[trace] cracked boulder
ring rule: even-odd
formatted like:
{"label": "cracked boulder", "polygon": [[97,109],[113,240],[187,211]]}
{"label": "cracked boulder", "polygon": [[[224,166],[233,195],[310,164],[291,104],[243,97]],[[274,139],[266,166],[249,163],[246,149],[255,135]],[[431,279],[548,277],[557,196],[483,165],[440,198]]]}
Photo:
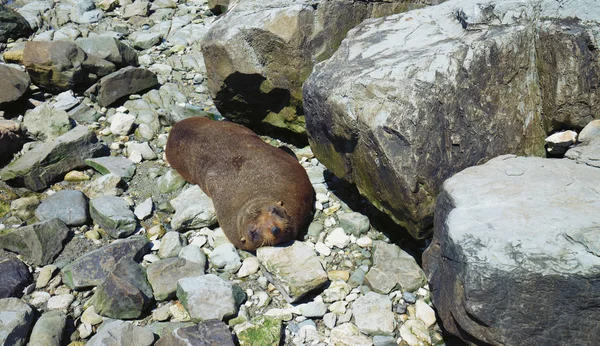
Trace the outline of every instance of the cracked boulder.
{"label": "cracked boulder", "polygon": [[[210,94],[220,112],[229,119],[261,128],[271,128],[305,134],[305,121],[302,106],[302,84],[311,72],[315,63],[330,57],[351,28],[367,18],[377,17],[405,11],[416,6],[407,1],[362,1],[328,0],[309,1],[279,0],[275,1],[241,0],[230,7],[227,14],[214,23],[203,41],[202,48],[207,69]],[[214,5],[222,10],[221,2],[212,1]]]}
{"label": "cracked boulder", "polygon": [[539,6],[524,0],[479,2],[474,0],[458,0],[423,9],[366,21],[352,30],[332,57],[317,66],[304,85],[304,103],[309,141],[315,156],[337,176],[356,184],[360,192],[375,206],[389,215],[417,239],[430,236],[436,197],[445,179],[464,169],[503,154],[544,155],[544,137],[562,123],[581,128],[593,117],[599,117],[598,107],[600,64],[596,30],[600,22],[597,11],[587,11],[594,1],[561,6],[553,0],[542,0]]}
{"label": "cracked boulder", "polygon": [[466,169],[445,182],[436,206],[434,239],[422,257],[428,278],[434,304],[445,328],[451,333],[474,345],[543,345],[547,344],[582,345],[596,345],[600,330],[600,212],[600,169],[567,159],[547,159],[506,155],[496,158],[483,165]]}

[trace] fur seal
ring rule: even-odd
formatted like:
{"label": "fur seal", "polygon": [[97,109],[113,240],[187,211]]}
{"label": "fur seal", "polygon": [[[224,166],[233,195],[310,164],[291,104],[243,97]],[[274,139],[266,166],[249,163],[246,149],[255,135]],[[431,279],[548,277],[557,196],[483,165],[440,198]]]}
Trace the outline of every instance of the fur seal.
{"label": "fur seal", "polygon": [[254,250],[262,246],[274,245],[295,239],[302,228],[306,226],[310,219],[314,200],[314,191],[305,170],[293,156],[264,142],[260,137],[246,127],[230,122],[214,121],[204,117],[192,117],[176,123],[170,132],[166,148],[167,161],[187,181],[198,185],[213,201],[219,223],[229,240],[237,247],[244,250]]}

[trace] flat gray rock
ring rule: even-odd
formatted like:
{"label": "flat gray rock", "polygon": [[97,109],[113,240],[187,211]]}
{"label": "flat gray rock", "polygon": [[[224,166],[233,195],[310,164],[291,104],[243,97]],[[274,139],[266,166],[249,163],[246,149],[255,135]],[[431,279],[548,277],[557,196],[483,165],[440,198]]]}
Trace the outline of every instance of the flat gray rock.
{"label": "flat gray rock", "polygon": [[271,282],[277,287],[284,296],[288,302],[295,302],[307,293],[319,287],[329,280],[327,275],[320,262],[318,257],[313,249],[307,245],[296,240],[292,245],[284,247],[262,247],[258,249],[256,253],[263,269],[263,273],[267,278]]}
{"label": "flat gray rock", "polygon": [[399,288],[403,291],[413,292],[422,286],[426,283],[426,278],[423,271],[416,262],[415,259],[395,244],[389,244],[382,241],[373,241],[373,265],[365,277],[366,284],[374,291],[381,294],[388,294],[395,288]]}
{"label": "flat gray rock", "polygon": [[198,185],[193,185],[184,190],[174,199],[170,201],[171,204],[176,211],[172,218],[171,223],[172,228],[176,230],[183,229],[208,227],[217,223],[216,213],[212,199],[205,194]]}
{"label": "flat gray rock", "polygon": [[23,294],[23,289],[31,283],[33,278],[25,264],[17,258],[9,255],[8,257],[0,258],[0,277],[0,298],[6,298],[15,297],[20,298]]}
{"label": "flat gray rock", "polygon": [[123,258],[128,258],[137,260],[141,259],[148,250],[147,246],[148,240],[142,236],[135,236],[130,238],[117,240],[110,244],[106,245],[99,249],[91,251],[83,255],[65,267],[61,271],[63,282],[69,286],[72,290],[81,290],[93,287],[101,284],[112,270],[115,264]]}
{"label": "flat gray rock", "polygon": [[39,266],[50,264],[54,259],[63,249],[63,243],[67,237],[69,229],[64,222],[56,218],[31,225],[5,231],[0,234],[0,247],[20,255],[27,261]]}
{"label": "flat gray rock", "polygon": [[123,238],[127,237],[135,232],[137,225],[137,221],[133,213],[126,202],[122,198],[114,196],[102,196],[91,199],[89,205],[91,218],[113,238]]}
{"label": "flat gray rock", "polygon": [[88,54],[93,54],[101,58],[111,62],[120,67],[129,66],[137,66],[137,53],[133,48],[122,42],[112,37],[99,35],[85,38],[79,38],[74,42]]}
{"label": "flat gray rock", "polygon": [[75,190],[60,190],[43,201],[38,207],[35,212],[36,217],[40,220],[48,220],[53,218],[57,218],[64,222],[67,226],[80,226],[86,224],[90,218],[88,208],[88,200],[82,192]]}
{"label": "flat gray rock", "polygon": [[105,157],[92,158],[85,160],[85,163],[96,170],[102,174],[108,174],[110,173],[115,174],[122,178],[125,181],[130,181],[135,173],[136,167],[135,163],[127,158],[119,156],[118,157],[108,156],[103,156]]}
{"label": "flat gray rock", "polygon": [[52,141],[37,146],[9,164],[0,171],[0,178],[5,181],[13,180],[31,190],[40,191],[46,188],[52,183],[57,181],[66,173],[76,168],[85,166],[85,159],[97,156],[103,152],[105,147],[98,141],[92,129],[85,126],[78,126]]}
{"label": "flat gray rock", "polygon": [[238,305],[232,283],[221,278],[213,274],[209,274],[201,276],[184,278],[177,281],[177,297],[186,309],[192,320],[196,322],[213,319],[220,320],[230,317],[235,316],[238,310]]}
{"label": "flat gray rock", "polygon": [[202,345],[234,346],[233,338],[227,326],[224,322],[215,320],[211,320],[201,322],[193,326],[175,329],[175,330],[161,337],[154,346],[179,346]]}
{"label": "flat gray rock", "polygon": [[21,300],[16,298],[5,298],[0,300],[0,322],[0,345],[22,346],[26,345],[28,335],[34,319],[34,312],[32,308]]}
{"label": "flat gray rock", "polygon": [[62,346],[63,334],[66,324],[67,316],[64,312],[57,310],[52,310],[42,314],[42,315],[36,322],[30,336],[28,346]]}
{"label": "flat gray rock", "polygon": [[195,277],[203,275],[205,271],[203,266],[200,265],[182,258],[168,258],[150,264],[147,268],[147,278],[152,287],[153,293],[156,300],[160,301],[174,298],[177,288],[177,284],[178,280],[187,277]]}
{"label": "flat gray rock", "polygon": [[396,326],[395,318],[392,309],[392,302],[389,297],[370,291],[363,296],[356,299],[352,305],[352,309],[355,320],[355,324],[360,331],[368,335],[392,335]]}
{"label": "flat gray rock", "polygon": [[[595,345],[600,331],[600,310],[596,303],[600,298],[600,286],[594,283],[600,280],[600,169],[565,159],[547,159],[506,155],[495,158],[483,165],[469,168],[457,174],[446,182],[437,203],[435,230],[433,242],[423,255],[424,265],[428,275],[434,303],[445,328],[455,335],[471,335],[476,343],[527,345],[562,344]],[[541,329],[544,333],[531,333]]]}
{"label": "flat gray rock", "polygon": [[142,68],[138,68],[131,66],[123,68],[104,77],[96,84],[86,91],[86,95],[97,102],[100,106],[105,107],[109,106],[121,98],[149,89],[157,85],[158,81],[156,75],[150,71]]}
{"label": "flat gray rock", "polygon": [[146,346],[151,346],[154,342],[154,334],[149,329],[132,324],[132,323],[119,320],[106,320],[100,327],[97,332],[86,344],[86,346],[121,346],[125,345]]}

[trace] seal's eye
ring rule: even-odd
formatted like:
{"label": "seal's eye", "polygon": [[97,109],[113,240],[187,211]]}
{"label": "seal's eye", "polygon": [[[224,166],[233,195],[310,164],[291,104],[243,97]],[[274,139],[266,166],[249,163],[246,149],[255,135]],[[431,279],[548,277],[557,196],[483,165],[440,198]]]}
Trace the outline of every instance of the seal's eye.
{"label": "seal's eye", "polygon": [[274,225],[271,229],[271,233],[276,237],[280,234],[281,230],[279,227],[275,226]]}

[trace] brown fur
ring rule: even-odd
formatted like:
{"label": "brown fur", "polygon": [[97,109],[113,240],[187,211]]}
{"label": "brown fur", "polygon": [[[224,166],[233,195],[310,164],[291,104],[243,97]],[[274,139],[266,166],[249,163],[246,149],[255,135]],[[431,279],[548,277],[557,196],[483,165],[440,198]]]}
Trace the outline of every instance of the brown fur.
{"label": "brown fur", "polygon": [[212,198],[220,225],[231,242],[240,249],[253,250],[264,245],[273,245],[295,239],[299,231],[309,222],[314,199],[314,192],[305,170],[293,156],[266,143],[252,131],[240,125],[228,122],[214,121],[201,117],[195,117],[178,122],[173,128],[169,136],[166,149],[167,161],[189,182],[198,184],[205,193]]}

